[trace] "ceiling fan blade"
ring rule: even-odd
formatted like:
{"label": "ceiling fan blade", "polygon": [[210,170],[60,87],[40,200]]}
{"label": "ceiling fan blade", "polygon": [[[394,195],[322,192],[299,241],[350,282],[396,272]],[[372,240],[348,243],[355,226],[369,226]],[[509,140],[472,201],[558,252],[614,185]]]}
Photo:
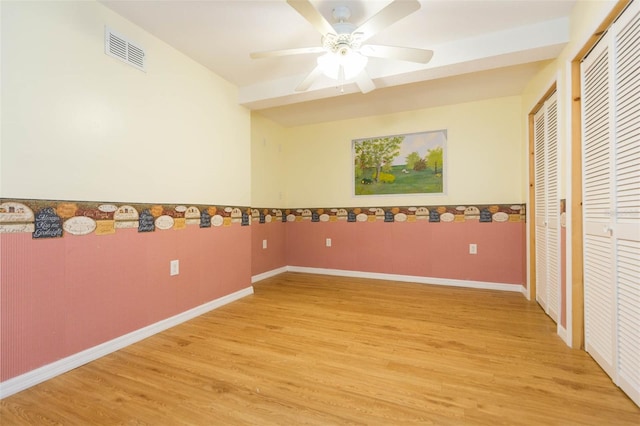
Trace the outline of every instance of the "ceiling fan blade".
{"label": "ceiling fan blade", "polygon": [[428,63],[431,59],[433,55],[433,51],[431,50],[405,47],[401,47],[378,45],[369,45],[369,44],[360,48],[360,53],[365,56],[399,60],[420,63]]}
{"label": "ceiling fan blade", "polygon": [[335,29],[333,27],[315,7],[307,0],[287,0],[287,3],[297,11],[302,16],[317,29],[320,34],[324,35],[328,33],[335,33]]}
{"label": "ceiling fan blade", "polygon": [[362,33],[362,41],[366,40],[399,20],[418,10],[421,6],[419,0],[395,0],[375,15],[369,19],[354,31],[356,33]]}
{"label": "ceiling fan blade", "polygon": [[321,67],[319,65],[315,67],[295,89],[295,91],[301,92],[302,91],[306,91],[323,72]]}
{"label": "ceiling fan blade", "polygon": [[356,78],[356,83],[360,90],[364,94],[370,92],[376,88],[374,83],[370,77],[364,69]]}
{"label": "ceiling fan blade", "polygon": [[321,53],[326,51],[323,47],[319,46],[317,47],[295,48],[271,51],[259,52],[254,52],[250,54],[250,58],[254,59],[285,56],[292,55],[314,53]]}

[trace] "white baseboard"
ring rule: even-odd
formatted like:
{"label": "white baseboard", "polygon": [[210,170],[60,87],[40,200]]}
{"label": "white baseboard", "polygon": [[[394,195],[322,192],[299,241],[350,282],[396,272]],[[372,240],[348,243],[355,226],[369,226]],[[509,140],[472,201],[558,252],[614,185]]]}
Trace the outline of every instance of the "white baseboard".
{"label": "white baseboard", "polygon": [[316,268],[292,266],[287,266],[286,270],[290,272],[296,272],[339,276],[388,280],[426,284],[485,289],[526,293],[526,288],[520,284],[509,284],[478,281],[448,279],[418,276],[378,273],[344,270]]}
{"label": "white baseboard", "polygon": [[572,344],[569,340],[569,338],[567,330],[558,323],[557,326],[557,333],[567,346],[571,347],[573,345]]}
{"label": "white baseboard", "polygon": [[252,284],[265,279],[278,275],[287,271],[287,266],[286,266],[279,268],[269,271],[256,275],[252,276],[251,282]]}
{"label": "white baseboard", "polygon": [[85,350],[0,383],[0,399],[7,397],[85,364],[170,328],[246,296],[253,294],[253,286],[241,290],[206,303],[171,317],[119,337],[91,348]]}

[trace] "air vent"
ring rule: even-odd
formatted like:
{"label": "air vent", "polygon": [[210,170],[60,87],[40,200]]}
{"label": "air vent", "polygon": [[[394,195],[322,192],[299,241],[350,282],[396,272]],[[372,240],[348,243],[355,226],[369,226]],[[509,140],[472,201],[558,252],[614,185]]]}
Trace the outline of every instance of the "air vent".
{"label": "air vent", "polygon": [[105,52],[106,54],[129,64],[145,72],[145,54],[144,49],[107,27],[105,27]]}

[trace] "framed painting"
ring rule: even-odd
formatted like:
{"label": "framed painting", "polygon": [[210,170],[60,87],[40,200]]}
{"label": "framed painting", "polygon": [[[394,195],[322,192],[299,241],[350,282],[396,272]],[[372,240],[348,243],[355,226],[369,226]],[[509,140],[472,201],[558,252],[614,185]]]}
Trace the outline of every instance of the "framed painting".
{"label": "framed painting", "polygon": [[416,133],[352,140],[354,196],[421,194],[444,195],[446,187],[446,152],[447,130],[438,130]]}

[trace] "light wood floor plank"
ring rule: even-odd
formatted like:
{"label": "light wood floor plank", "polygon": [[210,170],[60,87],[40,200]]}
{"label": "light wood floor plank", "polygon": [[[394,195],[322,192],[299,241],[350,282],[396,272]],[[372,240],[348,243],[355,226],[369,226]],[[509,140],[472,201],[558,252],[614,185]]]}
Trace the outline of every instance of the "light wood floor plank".
{"label": "light wood floor plank", "polygon": [[254,294],[15,395],[0,401],[1,425],[50,424],[83,425],[387,425],[416,424],[457,425],[640,425],[640,409],[621,392],[584,351],[568,349],[555,332],[555,325],[537,306],[516,293],[291,273],[287,273],[256,283]]}

